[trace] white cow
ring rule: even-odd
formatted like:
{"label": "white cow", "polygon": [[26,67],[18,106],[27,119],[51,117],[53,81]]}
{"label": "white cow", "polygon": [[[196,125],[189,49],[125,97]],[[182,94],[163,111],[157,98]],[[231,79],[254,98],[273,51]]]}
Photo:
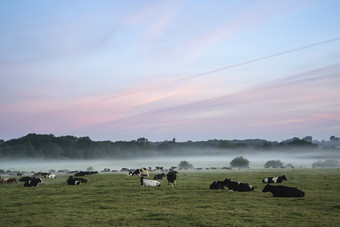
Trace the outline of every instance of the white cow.
{"label": "white cow", "polygon": [[146,187],[152,187],[159,186],[161,185],[159,181],[144,179],[142,176],[141,179],[141,186]]}

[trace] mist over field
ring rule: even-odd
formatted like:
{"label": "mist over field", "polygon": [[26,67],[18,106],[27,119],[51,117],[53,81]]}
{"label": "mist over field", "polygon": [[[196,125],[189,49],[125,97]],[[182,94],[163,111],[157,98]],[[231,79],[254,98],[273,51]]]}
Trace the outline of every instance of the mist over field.
{"label": "mist over field", "polygon": [[242,156],[250,161],[249,168],[254,169],[264,168],[265,163],[270,160],[278,160],[282,161],[284,165],[291,164],[296,168],[312,168],[312,164],[317,161],[329,159],[340,159],[340,154],[333,152],[313,152],[306,150],[307,151],[289,152],[269,152],[267,151],[257,152],[246,150],[241,151],[226,155],[209,155],[208,150],[206,155],[193,156],[195,155],[171,156],[156,156],[140,158],[124,159],[116,159],[112,158],[84,160],[57,160],[49,159],[45,160],[41,159],[19,159],[9,160],[4,159],[0,160],[0,169],[4,170],[32,172],[55,170],[83,171],[90,167],[97,171],[101,171],[107,168],[111,170],[120,170],[123,168],[133,169],[143,167],[152,167],[161,166],[165,168],[176,166],[183,160],[188,161],[195,168],[204,168],[217,167],[215,168],[229,167],[232,159],[239,156]]}

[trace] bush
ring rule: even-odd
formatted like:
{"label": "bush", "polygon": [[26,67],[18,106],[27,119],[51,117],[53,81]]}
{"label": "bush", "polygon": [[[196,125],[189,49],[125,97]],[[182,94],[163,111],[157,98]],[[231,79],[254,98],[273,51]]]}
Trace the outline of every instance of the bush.
{"label": "bush", "polygon": [[276,168],[281,168],[283,167],[283,163],[279,160],[269,160],[271,161],[267,161],[264,166],[266,168],[271,168],[269,167]]}
{"label": "bush", "polygon": [[249,168],[249,161],[242,156],[238,157],[237,157],[233,159],[230,163],[231,167],[245,168]]}
{"label": "bush", "polygon": [[178,168],[191,168],[189,169],[193,168],[193,165],[186,161],[181,161],[178,166]]}

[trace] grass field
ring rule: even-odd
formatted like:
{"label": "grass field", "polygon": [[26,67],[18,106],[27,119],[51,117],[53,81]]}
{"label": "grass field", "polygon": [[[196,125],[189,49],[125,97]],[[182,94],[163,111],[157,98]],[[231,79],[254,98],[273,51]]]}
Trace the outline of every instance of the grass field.
{"label": "grass field", "polygon": [[[253,170],[230,170],[211,172],[179,172],[176,188],[168,188],[166,180],[161,180],[161,187],[153,188],[140,188],[138,176],[130,177],[123,174],[100,174],[87,176],[88,183],[77,186],[70,186],[66,184],[66,180],[69,175],[60,175],[55,179],[43,179],[44,183],[38,188],[23,187],[23,183],[15,184],[0,184],[0,227],[13,226],[340,226],[340,170],[332,169],[271,169]],[[281,185],[298,187],[307,194],[302,198],[274,198],[271,193],[262,193],[264,185],[261,181],[264,177],[286,174],[288,180]],[[209,185],[216,180],[223,180],[228,177],[235,181],[246,182],[256,187],[253,192],[234,192],[210,190]]]}

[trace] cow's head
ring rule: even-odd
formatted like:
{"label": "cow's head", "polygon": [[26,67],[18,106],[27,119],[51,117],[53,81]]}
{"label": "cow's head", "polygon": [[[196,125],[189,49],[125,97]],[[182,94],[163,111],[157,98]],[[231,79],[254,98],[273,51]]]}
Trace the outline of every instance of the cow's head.
{"label": "cow's head", "polygon": [[284,174],[282,177],[283,180],[287,180],[286,176]]}

